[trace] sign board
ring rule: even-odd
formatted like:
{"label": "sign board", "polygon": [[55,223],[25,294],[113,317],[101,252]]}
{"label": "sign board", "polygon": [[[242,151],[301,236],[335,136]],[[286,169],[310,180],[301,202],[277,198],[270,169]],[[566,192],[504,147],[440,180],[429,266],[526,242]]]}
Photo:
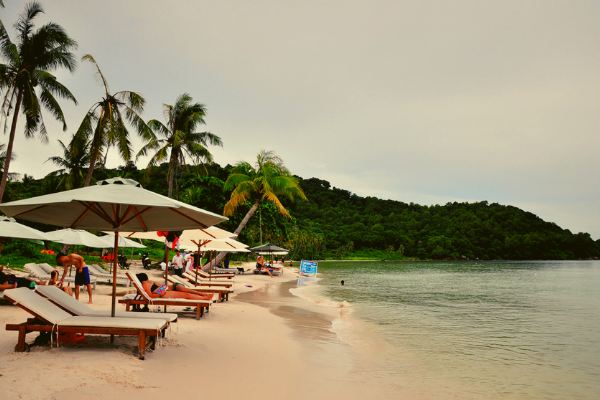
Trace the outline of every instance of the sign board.
{"label": "sign board", "polygon": [[300,274],[307,275],[315,275],[316,277],[318,263],[314,261],[301,260],[300,270]]}

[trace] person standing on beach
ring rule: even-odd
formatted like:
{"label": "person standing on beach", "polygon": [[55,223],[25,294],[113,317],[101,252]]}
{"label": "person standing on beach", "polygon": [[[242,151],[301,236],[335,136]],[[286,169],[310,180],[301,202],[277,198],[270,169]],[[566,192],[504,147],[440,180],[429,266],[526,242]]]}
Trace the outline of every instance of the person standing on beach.
{"label": "person standing on beach", "polygon": [[74,253],[67,255],[62,252],[57,254],[56,259],[58,265],[63,266],[64,270],[63,275],[58,285],[58,286],[62,287],[66,276],[70,266],[74,266],[76,270],[75,277],[75,296],[78,301],[79,299],[79,286],[84,284],[87,288],[89,297],[89,304],[92,304],[92,290],[89,272],[88,268],[85,263],[83,257]]}
{"label": "person standing on beach", "polygon": [[172,260],[173,265],[174,269],[174,273],[179,276],[182,277],[183,262],[184,259],[179,250],[177,250],[175,255]]}

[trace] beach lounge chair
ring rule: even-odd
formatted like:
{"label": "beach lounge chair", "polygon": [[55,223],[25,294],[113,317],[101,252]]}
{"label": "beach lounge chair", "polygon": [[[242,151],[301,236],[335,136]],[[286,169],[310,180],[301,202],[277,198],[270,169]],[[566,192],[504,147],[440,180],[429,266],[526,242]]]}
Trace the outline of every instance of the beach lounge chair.
{"label": "beach lounge chair", "polygon": [[215,274],[219,275],[220,274],[239,274],[242,272],[237,268],[229,268],[219,267],[215,267],[214,272],[215,270]]}
{"label": "beach lounge chair", "polygon": [[[27,332],[36,332],[59,335],[63,333],[72,334],[116,335],[138,336],[139,351],[138,356],[142,361],[145,357],[145,352],[147,348],[154,350],[157,336],[163,334],[170,323],[163,319],[119,318],[88,316],[75,316],[71,315],[43,297],[26,288],[17,288],[4,291],[4,298],[23,309],[35,317],[20,324],[6,324],[6,330],[19,332],[17,344],[14,351],[23,352],[29,348],[25,341]],[[148,337],[149,343],[145,342]]]}
{"label": "beach lounge chair", "polygon": [[[55,286],[49,286],[37,285],[35,292],[44,297],[65,311],[72,315],[79,316],[88,316],[111,317],[111,310],[96,310],[82,303]],[[169,322],[176,322],[178,315],[171,313],[142,313],[115,311],[115,317],[126,318],[138,318],[163,319]]]}
{"label": "beach lounge chair", "polygon": [[[96,264],[87,265],[89,270],[90,274],[93,275],[98,279],[104,280],[111,284],[113,279],[113,274],[105,270]],[[131,282],[126,275],[117,273],[117,284],[121,284],[127,286],[131,286]]]}
{"label": "beach lounge chair", "polygon": [[179,299],[169,298],[153,298],[148,295],[143,288],[142,284],[139,280],[136,275],[129,271],[125,274],[131,281],[138,293],[135,299],[122,299],[118,301],[121,304],[125,304],[126,308],[126,312],[130,310],[131,306],[148,305],[162,305],[166,307],[170,305],[175,306],[192,307],[196,307],[196,319],[199,319],[203,316],[205,308],[208,313],[212,301],[204,300]]}
{"label": "beach lounge chair", "polygon": [[[50,264],[45,263],[35,264],[31,263],[29,264],[25,264],[24,268],[39,279],[42,280],[51,280],[51,275],[49,274],[57,268],[48,265]],[[94,276],[90,276],[90,282],[93,289],[96,289],[96,284],[97,280]],[[74,284],[75,280],[74,276],[65,277],[65,282]],[[83,289],[86,289],[85,285]]]}
{"label": "beach lounge chair", "polygon": [[221,302],[228,301],[228,297],[230,293],[233,293],[233,289],[220,286],[195,286],[191,284],[185,279],[173,275],[169,275],[167,279],[172,283],[176,283],[181,284],[185,287],[189,289],[204,293],[218,293]]}
{"label": "beach lounge chair", "polygon": [[207,279],[231,279],[236,275],[234,274],[222,273],[216,274],[218,273],[214,273],[210,274],[198,268],[197,272],[200,277]]}
{"label": "beach lounge chair", "polygon": [[200,277],[199,275],[197,278],[193,272],[184,272],[182,275],[188,282],[196,286],[214,286],[233,287],[233,280],[208,280]]}

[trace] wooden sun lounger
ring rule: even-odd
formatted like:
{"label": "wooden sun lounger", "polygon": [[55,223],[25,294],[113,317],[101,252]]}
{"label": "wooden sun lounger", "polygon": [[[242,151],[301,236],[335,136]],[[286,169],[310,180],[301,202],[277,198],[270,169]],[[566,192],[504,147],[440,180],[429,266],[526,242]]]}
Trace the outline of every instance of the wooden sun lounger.
{"label": "wooden sun lounger", "polygon": [[28,312],[34,317],[21,324],[6,324],[6,330],[19,332],[17,344],[14,351],[21,352],[28,350],[29,346],[25,341],[27,333],[34,332],[46,333],[50,335],[63,333],[80,334],[115,335],[138,336],[139,351],[138,356],[141,360],[145,359],[145,352],[147,348],[154,350],[157,336],[163,335],[170,322],[159,319],[125,318],[119,318],[88,316],[73,316],[41,296],[26,288],[17,288],[4,291],[4,298]]}
{"label": "wooden sun lounger", "polygon": [[210,274],[200,269],[196,270],[196,271],[200,277],[207,279],[224,279],[224,278],[228,279],[232,279],[235,275],[236,274],[220,273],[212,273]]}
{"label": "wooden sun lounger", "polygon": [[194,273],[184,272],[182,276],[190,283],[196,286],[214,286],[233,287],[233,280],[226,280],[222,279],[218,280],[207,280],[204,278],[194,276]]}
{"label": "wooden sun lounger", "polygon": [[[56,286],[46,286],[38,285],[35,292],[44,297],[71,315],[80,316],[88,316],[111,317],[111,310],[96,310],[70,296]],[[115,311],[115,317],[126,318],[138,318],[161,319],[170,322],[177,322],[178,314],[168,313],[142,313]]]}
{"label": "wooden sun lounger", "polygon": [[221,302],[228,300],[229,293],[233,293],[233,289],[227,288],[220,286],[195,286],[180,278],[176,276],[169,275],[168,280],[172,283],[176,283],[184,285],[188,289],[204,293],[217,293]]}
{"label": "wooden sun lounger", "polygon": [[126,312],[130,310],[131,306],[148,305],[161,305],[165,306],[185,306],[196,307],[196,320],[200,319],[204,314],[204,310],[209,311],[209,308],[212,303],[211,301],[203,300],[178,299],[168,298],[151,298],[145,291],[138,277],[128,271],[126,274],[138,292],[138,296],[134,299],[122,299],[118,301],[121,304],[125,304],[126,308]]}
{"label": "wooden sun lounger", "polygon": [[[97,264],[92,264],[88,265],[87,264],[90,274],[94,276],[98,279],[102,279],[107,281],[108,283],[112,284],[113,274],[106,271]],[[117,284],[122,284],[126,286],[131,286],[131,281],[123,274],[117,274]]]}

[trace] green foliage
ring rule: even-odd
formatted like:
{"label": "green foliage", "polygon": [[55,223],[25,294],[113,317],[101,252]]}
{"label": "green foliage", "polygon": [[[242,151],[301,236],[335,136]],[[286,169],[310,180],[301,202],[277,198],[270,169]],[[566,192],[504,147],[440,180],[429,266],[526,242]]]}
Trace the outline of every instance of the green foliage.
{"label": "green foliage", "polygon": [[[291,202],[283,197],[282,204],[289,211],[291,218],[284,217],[272,202],[262,202],[255,211],[262,219],[263,242],[270,241],[291,251],[287,259],[458,259],[466,258],[475,259],[573,259],[600,257],[600,241],[595,241],[586,233],[575,234],[543,220],[533,214],[514,207],[485,202],[471,203],[449,203],[445,205],[425,206],[409,203],[358,196],[348,191],[332,187],[328,182],[314,178],[304,180],[297,178],[309,201]],[[232,167],[208,166],[209,176],[199,176],[192,172],[183,173],[180,178],[182,200],[196,206],[220,214],[232,194],[222,189]],[[144,171],[125,167],[114,170],[98,169],[94,171],[94,179],[100,179],[125,174],[132,179],[139,181],[148,189],[164,195],[167,191],[166,178],[169,164],[165,163],[152,169],[151,173],[144,179]],[[9,188],[15,199],[36,196],[45,193],[45,181],[51,178],[61,179],[61,175],[37,180],[27,177],[21,182],[9,182]],[[251,246],[260,245],[260,222],[257,215],[250,219],[238,239]],[[253,205],[248,202],[240,205],[227,221],[218,226],[233,232]],[[135,250],[135,255],[149,250],[152,260],[156,261],[162,258],[163,244],[153,241],[144,241],[149,249]],[[56,229],[52,227],[27,223],[35,228],[45,231]],[[230,259],[246,259],[246,255],[230,255]],[[2,249],[2,263],[11,251]]]}
{"label": "green foliage", "polygon": [[[570,259],[600,257],[600,243],[596,242],[586,233],[573,234],[552,223],[546,222],[535,215],[512,206],[505,206],[484,201],[477,203],[449,203],[445,205],[424,206],[370,197],[361,197],[342,189],[332,188],[328,182],[315,178],[301,180],[300,184],[310,201],[285,204],[294,216],[301,231],[323,233],[325,250],[320,256],[344,258],[349,255],[369,255],[364,253],[368,249],[381,251],[380,258],[389,258],[388,254],[413,258],[457,259],[464,257],[474,259]],[[352,252],[344,251],[345,246],[351,242],[354,248]],[[389,249],[398,249],[395,253]]]}

